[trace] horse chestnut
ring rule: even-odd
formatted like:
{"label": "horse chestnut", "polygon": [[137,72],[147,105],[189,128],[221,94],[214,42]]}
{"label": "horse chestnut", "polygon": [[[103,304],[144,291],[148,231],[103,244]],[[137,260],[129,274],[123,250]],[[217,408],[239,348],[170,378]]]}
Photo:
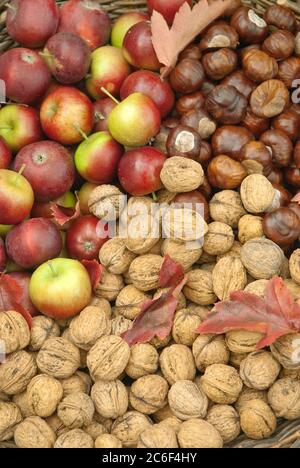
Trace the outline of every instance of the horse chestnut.
{"label": "horse chestnut", "polygon": [[201,138],[198,132],[192,128],[184,125],[179,125],[171,130],[168,136],[167,142],[166,144],[167,150],[170,156],[179,156],[186,157],[191,159],[195,159],[199,156],[201,145]]}
{"label": "horse chestnut", "polygon": [[289,58],[293,54],[295,47],[295,37],[290,31],[286,30],[277,30],[270,34],[265,40],[261,49],[277,60],[283,60]]}
{"label": "horse chestnut", "polygon": [[220,189],[233,189],[239,187],[243,180],[247,176],[247,172],[241,163],[225,155],[219,155],[211,160],[208,167],[208,178],[213,187]]}
{"label": "horse chestnut", "polygon": [[285,246],[292,243],[299,237],[300,233],[300,220],[295,212],[290,209],[286,207],[282,207],[275,210],[270,213],[266,214],[263,220],[263,230],[265,235],[274,242],[281,246]]}
{"label": "horse chestnut", "polygon": [[292,159],[293,149],[293,145],[291,141],[287,135],[281,130],[269,130],[260,135],[260,141],[266,145],[271,151],[272,159],[275,165],[281,167],[286,167],[291,163]]}
{"label": "horse chestnut", "polygon": [[238,160],[240,156],[240,152],[244,145],[253,140],[253,136],[250,131],[245,128],[241,127],[233,126],[222,126],[217,129],[212,138],[212,146],[213,154],[216,155],[224,154],[234,159]]}
{"label": "horse chestnut", "polygon": [[247,100],[235,87],[227,85],[218,85],[211,91],[207,97],[206,102],[206,109],[212,116],[216,120],[221,124],[236,124],[242,121],[246,114],[247,104]]}
{"label": "horse chestnut", "polygon": [[268,28],[266,22],[251,9],[243,6],[238,9],[234,14],[231,19],[231,26],[235,28],[241,40],[246,44],[252,44],[261,43],[266,37],[268,32]]}
{"label": "horse chestnut", "polygon": [[177,65],[170,75],[170,81],[171,85],[176,92],[184,94],[192,93],[198,90],[202,86],[205,76],[204,72],[203,67],[199,61],[194,59],[182,59]]}
{"label": "horse chestnut", "polygon": [[210,79],[215,80],[220,80],[231,73],[236,69],[237,65],[237,54],[232,50],[228,48],[223,48],[216,51],[207,53],[202,59],[202,64],[204,68],[206,74]]}

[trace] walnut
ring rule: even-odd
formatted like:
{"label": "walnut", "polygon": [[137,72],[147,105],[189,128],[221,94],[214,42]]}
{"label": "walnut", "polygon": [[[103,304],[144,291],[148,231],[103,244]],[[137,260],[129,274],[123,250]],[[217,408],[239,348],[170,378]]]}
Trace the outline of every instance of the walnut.
{"label": "walnut", "polygon": [[184,271],[188,271],[193,265],[196,262],[200,259],[202,252],[201,247],[196,244],[192,244],[187,242],[182,242],[171,239],[165,239],[163,242],[161,251],[163,256],[169,255],[174,261],[178,263],[183,267]]}
{"label": "walnut", "polygon": [[296,284],[300,285],[300,249],[295,249],[297,250],[294,250],[291,256],[289,261],[289,265],[291,277]]}
{"label": "walnut", "polygon": [[164,239],[160,238],[155,244],[147,253],[150,254],[161,255],[162,249],[162,244]]}
{"label": "walnut", "polygon": [[69,341],[63,338],[50,338],[45,341],[38,354],[37,359],[37,363],[38,367],[41,372],[56,378],[61,379],[70,377],[80,366],[80,354],[77,347]]}
{"label": "walnut", "polygon": [[158,243],[160,236],[160,216],[159,205],[154,203],[153,199],[149,197],[131,197],[128,203],[127,209],[122,212],[122,237],[124,237],[127,249],[136,254],[144,254],[148,252]]}
{"label": "walnut", "polygon": [[30,346],[29,346],[32,351],[38,351],[42,346],[47,339],[53,337],[60,337],[60,329],[57,323],[52,319],[45,316],[41,315],[39,316],[33,317],[32,322],[31,335],[30,342]]}
{"label": "walnut", "polygon": [[87,425],[84,425],[82,429],[88,434],[89,434],[95,441],[100,435],[105,434],[108,432],[105,426],[102,424],[93,419],[92,422]]}
{"label": "walnut", "polygon": [[137,448],[178,448],[177,438],[174,430],[170,426],[164,425],[156,424],[151,427],[145,430],[140,434],[137,446]]}
{"label": "walnut", "polygon": [[287,369],[300,369],[300,333],[293,333],[281,337],[272,344],[270,348],[273,355],[277,361],[279,361],[282,366]]}
{"label": "walnut", "polygon": [[26,321],[20,313],[15,311],[3,311],[0,315],[0,339],[4,344],[6,353],[8,354],[26,348],[30,341],[30,332],[29,327]]}
{"label": "walnut", "polygon": [[66,428],[58,416],[57,413],[54,413],[54,414],[47,418],[45,420],[52,430],[53,430],[57,437],[64,433],[68,431],[68,428]]}
{"label": "walnut", "polygon": [[243,244],[250,240],[254,238],[263,237],[264,233],[262,224],[263,220],[261,217],[248,214],[240,218],[238,225],[238,235],[239,241]]}
{"label": "walnut", "polygon": [[166,418],[162,421],[159,424],[162,426],[167,426],[171,427],[176,434],[179,432],[180,427],[182,423],[182,420],[173,415],[171,416]]}
{"label": "walnut", "polygon": [[206,234],[204,239],[203,250],[207,253],[211,255],[220,255],[228,252],[231,248],[234,242],[234,236],[232,228],[228,225],[220,222],[213,222],[208,225],[208,231]]}
{"label": "walnut", "polygon": [[124,239],[118,238],[113,238],[104,243],[100,250],[99,255],[99,259],[101,264],[106,268],[108,272],[115,274],[121,274],[125,272],[129,267],[136,255],[127,248],[125,244]]}
{"label": "walnut", "polygon": [[132,285],[128,285],[123,288],[119,293],[116,299],[116,306],[119,313],[120,314],[127,319],[134,320],[140,312],[141,305],[146,301],[150,299],[150,296],[142,291],[141,291]]}
{"label": "walnut", "polygon": [[64,379],[60,380],[63,390],[63,395],[64,397],[70,394],[71,393],[78,392],[82,392],[88,394],[90,393],[91,383],[91,379],[89,375],[85,373],[80,371],[76,371],[71,377]]}
{"label": "walnut", "polygon": [[37,416],[32,416],[27,418],[18,425],[14,433],[14,439],[17,447],[22,448],[53,448],[56,437],[55,433],[50,427],[44,420]]}
{"label": "walnut", "polygon": [[196,368],[191,350],[187,346],[180,344],[175,344],[164,348],[160,356],[159,363],[160,361],[160,367],[163,375],[170,385],[173,385],[176,381],[181,380],[194,380],[196,372]]}
{"label": "walnut", "polygon": [[55,443],[54,448],[63,448],[68,449],[72,448],[83,449],[87,449],[94,448],[94,441],[92,437],[84,431],[80,429],[74,429],[64,433],[60,435],[57,439]]}
{"label": "walnut", "polygon": [[158,287],[159,278],[159,274],[161,267],[163,263],[163,258],[158,255],[148,254],[137,257],[131,264],[129,270],[129,274],[133,284],[135,287],[142,291],[148,291],[154,289]]}
{"label": "walnut", "polygon": [[236,401],[242,389],[243,384],[236,369],[230,366],[222,364],[214,364],[206,368],[205,373],[201,378],[201,385],[206,395],[214,402],[220,404],[231,404]]}
{"label": "walnut", "polygon": [[268,393],[268,400],[271,407],[277,417],[284,418],[288,420],[297,420],[300,416],[300,382],[289,378],[284,378],[275,382],[270,389]]}
{"label": "walnut", "polygon": [[107,221],[114,221],[119,218],[120,214],[123,210],[126,198],[122,193],[116,186],[112,185],[100,185],[93,190],[88,201],[89,208],[90,212],[100,219],[104,219]]}
{"label": "walnut", "polygon": [[111,325],[110,321],[107,317],[106,313],[97,307],[89,306],[82,310],[80,314],[73,319],[70,324],[70,337],[73,343],[80,348],[88,351],[95,343],[100,337],[105,335],[109,335],[111,330]]}
{"label": "walnut", "polygon": [[169,192],[189,192],[198,188],[204,181],[204,173],[201,164],[190,159],[178,156],[174,156],[166,160],[162,169],[160,176],[162,183]]}
{"label": "walnut", "polygon": [[96,288],[95,292],[97,297],[103,298],[109,301],[114,301],[123,287],[124,287],[124,284],[122,276],[113,274],[105,270],[103,270],[100,281]]}
{"label": "walnut", "polygon": [[240,365],[240,376],[246,386],[259,390],[266,390],[274,383],[278,376],[281,368],[280,364],[274,358],[270,352],[264,351],[263,350],[250,353],[246,358]]}
{"label": "walnut", "polygon": [[235,407],[238,412],[240,412],[240,409],[245,405],[246,405],[253,400],[261,400],[266,403],[268,403],[267,391],[262,391],[254,389],[244,386],[242,391],[240,394],[238,399],[235,404]]}
{"label": "walnut", "polygon": [[268,438],[275,432],[277,423],[276,417],[270,407],[263,400],[254,399],[245,404],[240,408],[240,419],[241,427],[246,436],[252,439],[258,440]]}
{"label": "walnut", "polygon": [[10,401],[10,397],[4,393],[5,392],[0,391],[0,402],[5,402]]}
{"label": "walnut", "polygon": [[279,378],[290,378],[294,380],[300,381],[300,369],[288,369],[282,368],[281,372],[280,373]]}
{"label": "walnut", "polygon": [[233,330],[226,333],[225,340],[226,340],[226,344],[230,351],[236,353],[240,354],[249,353],[255,351],[258,343],[263,337],[263,334],[244,330]]}
{"label": "walnut", "polygon": [[97,412],[102,416],[106,418],[110,418],[115,419],[123,415],[127,411],[128,405],[128,396],[125,385],[119,380],[111,381],[107,382],[98,380],[93,386],[91,392],[91,397],[94,403]]}
{"label": "walnut", "polygon": [[200,305],[210,305],[214,304],[217,300],[217,298],[213,291],[212,276],[211,272],[199,269],[194,269],[187,274],[187,282],[184,288],[183,287],[183,292],[187,299]]}
{"label": "walnut", "polygon": [[266,177],[260,174],[251,174],[244,179],[241,185],[241,196],[243,204],[246,210],[250,213],[262,213],[267,210],[272,203],[275,196],[275,190],[272,185]]}
{"label": "walnut", "polygon": [[131,385],[129,398],[131,406],[136,410],[144,414],[152,414],[165,405],[167,400],[168,388],[168,384],[166,380],[160,376],[155,374],[147,375],[139,378]]}
{"label": "walnut", "polygon": [[[176,307],[176,311],[186,308],[187,304],[186,298],[182,292],[180,292],[176,294],[176,297],[178,301],[178,303]],[[159,288],[155,293],[154,292],[153,299],[157,299],[170,290],[170,288]]]}
{"label": "walnut", "polygon": [[91,376],[94,381],[99,380],[116,380],[125,369],[128,363],[130,355],[130,349],[127,343],[119,336],[109,335],[111,336],[104,336],[98,340],[88,353],[87,360],[87,365],[90,372]]}
{"label": "walnut", "polygon": [[200,258],[197,262],[198,264],[202,266],[205,265],[211,265],[216,263],[217,256],[210,255],[203,251],[203,252]]}
{"label": "walnut", "polygon": [[239,258],[232,256],[226,256],[219,260],[216,265],[212,273],[213,289],[218,299],[223,300],[228,300],[233,292],[244,289],[247,283],[247,274],[242,262]]}
{"label": "walnut", "polygon": [[186,420],[192,418],[203,418],[206,416],[208,407],[208,400],[204,392],[195,383],[188,380],[179,380],[173,384],[169,392],[168,397],[169,404],[171,409],[175,416],[183,420]]}
{"label": "walnut", "polygon": [[134,447],[137,445],[140,434],[145,430],[150,427],[152,423],[150,418],[143,414],[137,411],[129,411],[122,416],[116,419],[112,427],[111,434],[118,438],[120,440],[124,447]]}
{"label": "walnut", "polygon": [[156,195],[157,195],[157,202],[160,204],[165,204],[163,203],[169,204],[173,201],[177,194],[177,192],[171,192],[164,188],[160,190],[159,190]]}
{"label": "walnut", "polygon": [[262,279],[261,280],[257,280],[250,283],[244,288],[244,291],[250,293],[254,294],[263,298],[265,293],[266,287],[268,283],[268,280]]}
{"label": "walnut", "polygon": [[211,199],[209,203],[209,207],[211,218],[215,221],[223,223],[232,227],[232,228],[236,228],[241,217],[246,214],[246,212],[243,206],[240,195],[236,191],[230,190],[224,190],[215,194]]}
{"label": "walnut", "polygon": [[34,358],[33,358],[32,354],[22,350],[21,351],[17,351],[7,356],[6,361],[0,365],[0,391],[2,391],[8,395],[12,395],[23,392],[26,388],[31,379],[36,375],[37,369]]}
{"label": "walnut", "polygon": [[215,427],[215,428],[220,434],[222,438],[224,443],[228,443],[234,440],[239,436],[241,428],[240,429],[239,415],[232,406],[224,405],[214,405],[209,411],[206,419],[208,423]]}
{"label": "walnut", "polygon": [[156,336],[151,339],[149,343],[157,349],[159,349],[163,348],[167,346],[171,339],[171,337],[169,334],[166,338],[162,339],[161,339]]}
{"label": "walnut", "polygon": [[32,379],[29,384],[27,388],[27,397],[28,405],[30,409],[34,414],[43,418],[49,417],[55,412],[58,405],[63,396],[63,389],[61,383],[57,380],[47,375],[43,374],[39,374]]}
{"label": "walnut", "polygon": [[23,417],[24,418],[35,415],[33,411],[30,408],[28,402],[28,394],[26,389],[24,392],[13,395],[12,401],[17,405],[20,410]]}
{"label": "walnut", "polygon": [[122,444],[120,440],[116,437],[110,434],[103,434],[98,437],[95,441],[95,448],[101,449],[102,448],[110,448],[117,449],[122,448]]}
{"label": "walnut", "polygon": [[57,413],[59,417],[65,426],[71,429],[80,428],[91,423],[93,418],[95,408],[92,400],[89,396],[82,392],[77,392],[68,395],[59,403]]}
{"label": "walnut", "polygon": [[94,296],[93,296],[89,305],[98,308],[105,313],[108,319],[111,319],[111,306],[108,300],[100,297]]}
{"label": "walnut", "polygon": [[256,238],[246,242],[243,246],[241,252],[241,259],[244,266],[252,277],[256,279],[268,279],[279,274],[281,269],[282,263],[284,259],[284,254],[280,247],[271,240],[262,237],[260,238]]}
{"label": "walnut", "polygon": [[149,374],[153,374],[157,371],[159,355],[154,346],[148,343],[139,343],[132,346],[130,350],[130,357],[127,366],[125,370],[126,374],[133,379],[137,379],[144,376]]}
{"label": "walnut", "polygon": [[183,422],[178,433],[178,440],[180,448],[189,448],[193,449],[198,448],[223,448],[223,441],[221,436],[219,432],[215,429],[213,425],[201,419],[192,418],[187,421]]}
{"label": "walnut", "polygon": [[111,334],[119,336],[121,336],[123,333],[132,328],[133,321],[132,321],[121,316],[119,316],[114,318],[111,322]]}
{"label": "walnut", "polygon": [[189,249],[199,249],[202,245],[203,236],[207,233],[208,227],[201,214],[196,210],[185,207],[173,206],[164,211],[162,220],[163,230],[163,237],[175,240],[178,242],[186,242]]}
{"label": "walnut", "polygon": [[184,345],[191,346],[197,337],[198,335],[196,331],[202,322],[201,318],[196,311],[191,310],[187,308],[183,308],[185,309],[178,310],[175,314],[172,329],[172,336],[175,342]]}
{"label": "walnut", "polygon": [[177,418],[172,411],[168,403],[164,407],[155,412],[152,416],[153,420],[158,423],[170,418],[176,418],[181,423],[182,421]]}
{"label": "walnut", "polygon": [[17,405],[13,403],[9,402],[0,402],[0,441],[10,440],[13,436],[15,429],[22,420],[22,416],[20,411]]}
{"label": "walnut", "polygon": [[280,275],[284,280],[289,279],[291,278],[289,266],[289,260],[285,255],[283,261],[281,268]]}
{"label": "walnut", "polygon": [[196,365],[198,370],[204,372],[207,367],[213,364],[227,364],[229,360],[230,354],[223,337],[218,335],[207,334],[209,335],[199,335],[192,345],[192,350]]}

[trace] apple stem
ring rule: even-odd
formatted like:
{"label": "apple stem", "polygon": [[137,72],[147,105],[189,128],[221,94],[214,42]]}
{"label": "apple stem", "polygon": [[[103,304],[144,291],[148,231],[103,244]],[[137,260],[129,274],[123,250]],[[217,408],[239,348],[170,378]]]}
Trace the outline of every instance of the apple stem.
{"label": "apple stem", "polygon": [[88,138],[87,134],[84,132],[83,131],[80,127],[79,125],[75,124],[73,124],[75,128],[86,141]]}
{"label": "apple stem", "polygon": [[95,117],[97,121],[104,120],[107,118],[102,114],[100,112],[96,112],[95,115]]}
{"label": "apple stem", "polygon": [[19,178],[21,174],[22,175],[26,167],[26,164],[23,164],[17,174],[15,179],[15,183]]}
{"label": "apple stem", "polygon": [[47,261],[48,265],[50,268],[54,276],[58,276],[58,275],[54,267],[52,262],[48,261],[48,263]]}
{"label": "apple stem", "polygon": [[107,88],[101,87],[101,91],[105,94],[117,104],[117,105],[121,103],[106,89]]}
{"label": "apple stem", "polygon": [[157,202],[158,198],[155,192],[152,192],[152,197],[155,202],[156,200]]}
{"label": "apple stem", "polygon": [[49,53],[45,52],[39,52],[39,56],[40,55],[43,57],[53,59],[53,55]]}

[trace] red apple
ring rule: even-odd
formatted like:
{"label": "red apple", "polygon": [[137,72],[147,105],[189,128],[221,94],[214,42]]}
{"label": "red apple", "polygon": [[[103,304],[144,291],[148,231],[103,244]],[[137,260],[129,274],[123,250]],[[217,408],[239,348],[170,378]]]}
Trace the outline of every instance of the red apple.
{"label": "red apple", "polygon": [[5,245],[1,237],[0,238],[0,272],[3,272],[5,269],[7,259],[6,254]]}
{"label": "red apple", "polygon": [[10,170],[0,169],[0,224],[17,224],[24,220],[29,215],[33,205],[34,199],[34,194],[30,184],[22,175]]}
{"label": "red apple", "polygon": [[60,22],[58,32],[69,32],[77,35],[86,41],[92,50],[108,43],[110,36],[111,28],[109,16],[101,7],[98,1],[94,0],[69,0],[68,2],[64,3],[60,9]]}
{"label": "red apple", "polygon": [[74,182],[75,176],[75,169],[72,157],[67,149],[60,144],[50,141],[42,141],[25,146],[17,155],[13,164],[13,169],[19,171],[24,164],[25,166],[23,173],[24,177],[29,181],[33,189],[37,201],[45,202],[59,198],[71,188]]}
{"label": "red apple", "polygon": [[77,201],[76,197],[72,192],[68,191],[67,193],[55,200],[48,202],[35,202],[31,211],[31,217],[37,218],[38,217],[48,218],[58,227],[61,232],[67,230],[70,226],[71,222],[66,222],[63,226],[58,223],[55,218],[53,214],[53,204],[58,205],[61,211],[67,216],[71,217],[74,213],[75,208]]}
{"label": "red apple", "polygon": [[86,76],[90,65],[91,57],[91,52],[86,42],[80,37],[70,33],[58,33],[49,39],[42,54],[54,78],[61,83],[66,84],[70,84],[78,82]]}
{"label": "red apple", "polygon": [[169,25],[172,25],[175,15],[180,8],[185,2],[187,3],[192,7],[193,3],[192,0],[147,0],[148,9],[151,15],[154,9],[155,10],[162,14],[164,18],[165,18]]}
{"label": "red apple", "polygon": [[6,237],[5,243],[8,256],[17,264],[24,268],[28,269],[36,267],[48,260],[52,259],[58,256],[62,249],[62,239],[58,229],[50,220],[42,218],[33,218],[23,222],[12,229]]}
{"label": "red apple", "polygon": [[0,137],[0,169],[7,169],[9,166],[12,158],[12,154],[11,150],[3,137]]}
{"label": "red apple", "polygon": [[97,186],[97,184],[94,184],[87,182],[83,184],[77,195],[80,205],[80,210],[83,216],[84,215],[88,215],[90,212],[88,204],[89,198],[92,192]]}
{"label": "red apple", "polygon": [[126,192],[134,196],[141,196],[149,194],[162,188],[162,184],[160,178],[160,174],[166,158],[165,154],[158,150],[152,147],[145,147],[128,151],[122,158],[119,165],[118,172],[119,181]]}
{"label": "red apple", "polygon": [[80,142],[91,132],[93,125],[93,116],[94,118],[93,105],[87,96],[75,88],[62,86],[56,89],[45,98],[41,106],[40,113],[41,123],[44,131],[49,138],[62,144],[69,145],[75,144]]}
{"label": "red apple", "polygon": [[0,58],[0,79],[4,81],[6,85],[6,95],[11,100],[25,104],[30,104],[35,102],[44,96],[51,81],[51,75],[46,64],[37,52],[23,48],[17,48],[6,51]]}
{"label": "red apple", "polygon": [[111,111],[115,108],[117,104],[110,98],[103,98],[93,103],[94,109],[94,125],[93,132],[108,131],[108,117]]}
{"label": "red apple", "polygon": [[22,296],[18,299],[22,306],[29,312],[32,317],[33,317],[40,314],[39,313],[35,306],[33,304],[30,298],[29,293],[29,286],[31,277],[30,273],[24,272],[13,272],[8,275],[12,278],[13,278],[22,289]]}
{"label": "red apple", "polygon": [[29,288],[31,300],[40,312],[55,319],[65,319],[73,317],[89,304],[91,299],[92,289],[90,278],[86,269],[79,261],[71,259],[60,258],[56,258],[45,263],[38,267],[32,275]]}
{"label": "red apple", "polygon": [[136,24],[129,29],[125,36],[122,49],[125,58],[128,62],[130,64],[136,68],[151,70],[156,71],[160,69],[160,64],[157,58],[152,42],[151,22],[147,21],[143,21]]}
{"label": "red apple", "polygon": [[125,13],[118,18],[115,22],[112,29],[111,38],[111,42],[114,47],[122,48],[123,44],[124,38],[129,29],[136,24],[142,21],[146,21],[150,19],[146,13],[139,12],[135,12]]}
{"label": "red apple", "polygon": [[121,99],[123,100],[131,94],[139,92],[151,98],[156,105],[160,112],[162,117],[166,117],[172,110],[174,105],[175,99],[174,93],[169,83],[161,79],[160,75],[150,71],[141,70],[133,73],[127,77],[122,86],[120,92]]}
{"label": "red apple", "polygon": [[3,107],[0,111],[0,134],[5,140],[12,151],[17,152],[23,147],[34,142],[41,140],[43,138],[37,111],[33,108],[24,105],[16,104],[11,104]]}
{"label": "red apple", "polygon": [[10,36],[17,42],[27,47],[36,48],[43,46],[46,41],[56,32],[59,21],[59,10],[55,0],[13,0],[8,4],[6,21],[7,29]]}
{"label": "red apple", "polygon": [[82,177],[89,182],[97,184],[108,184],[112,182],[116,176],[119,162],[124,152],[123,147],[113,139],[109,132],[98,132],[90,136],[79,145],[75,154],[75,163],[77,170]]}
{"label": "red apple", "polygon": [[[79,218],[73,222],[66,235],[66,244],[67,250],[72,258],[80,260],[92,260],[98,258],[99,251],[102,246],[108,239],[107,228],[107,224],[103,223],[99,219],[92,215],[88,215]],[[101,229],[101,235],[99,235],[100,231]]]}

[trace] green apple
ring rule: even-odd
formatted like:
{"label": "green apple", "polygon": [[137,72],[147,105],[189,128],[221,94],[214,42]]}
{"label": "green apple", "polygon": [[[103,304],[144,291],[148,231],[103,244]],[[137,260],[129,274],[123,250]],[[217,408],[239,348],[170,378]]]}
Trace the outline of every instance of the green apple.
{"label": "green apple", "polygon": [[76,205],[77,199],[76,201],[76,196],[70,191],[66,192],[66,193],[56,200],[56,202],[60,207],[74,209]]}
{"label": "green apple", "polygon": [[17,224],[21,222],[30,214],[34,201],[34,194],[31,186],[25,177],[21,175],[21,171],[25,166],[21,168],[20,174],[14,171],[4,169],[0,169],[0,224]]}
{"label": "green apple", "polygon": [[12,229],[13,225],[8,225],[0,224],[0,237],[5,238],[8,232]]}
{"label": "green apple", "polygon": [[122,48],[124,39],[126,34],[131,27],[140,22],[149,20],[149,16],[147,14],[140,12],[133,12],[129,13],[126,13],[120,16],[113,25],[111,37],[111,42],[114,47]]}
{"label": "green apple", "polygon": [[79,261],[70,259],[61,258],[57,258],[40,265],[32,275],[29,288],[30,298],[37,309],[42,313],[54,319],[66,319],[76,315],[89,304],[92,292],[92,288],[90,278],[86,269]]}

